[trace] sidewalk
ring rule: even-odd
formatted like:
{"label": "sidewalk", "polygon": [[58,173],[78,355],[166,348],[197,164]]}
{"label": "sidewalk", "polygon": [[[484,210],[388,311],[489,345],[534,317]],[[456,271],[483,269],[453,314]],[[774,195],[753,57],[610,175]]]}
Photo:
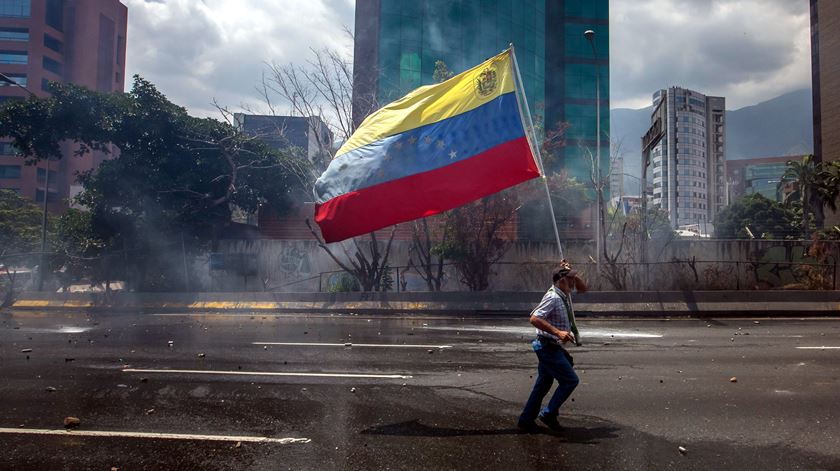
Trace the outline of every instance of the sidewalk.
{"label": "sidewalk", "polygon": [[[472,314],[526,315],[541,298],[543,292],[481,292],[337,293],[128,293],[122,292],[114,293],[106,300],[103,294],[30,292],[21,294],[11,308],[17,310],[76,310],[178,312],[240,312],[335,313],[412,313],[461,315]],[[709,317],[840,316],[840,291],[690,291],[686,292],[592,292],[575,296],[575,312],[580,317]]]}

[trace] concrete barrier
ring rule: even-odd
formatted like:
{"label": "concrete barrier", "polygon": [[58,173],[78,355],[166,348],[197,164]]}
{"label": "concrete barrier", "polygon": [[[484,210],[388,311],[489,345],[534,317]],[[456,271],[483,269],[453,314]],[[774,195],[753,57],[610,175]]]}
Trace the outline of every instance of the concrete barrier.
{"label": "concrete barrier", "polygon": [[[26,292],[19,297],[10,309],[51,310],[90,310],[146,312],[252,312],[371,313],[482,314],[527,315],[542,296],[543,292],[469,292],[349,293],[276,293],[260,292],[238,293],[137,293],[115,292],[106,297],[101,293],[58,293]],[[840,291],[687,291],[683,292],[592,292],[573,296],[578,317],[645,317],[677,316],[694,317],[750,316],[840,316]]]}

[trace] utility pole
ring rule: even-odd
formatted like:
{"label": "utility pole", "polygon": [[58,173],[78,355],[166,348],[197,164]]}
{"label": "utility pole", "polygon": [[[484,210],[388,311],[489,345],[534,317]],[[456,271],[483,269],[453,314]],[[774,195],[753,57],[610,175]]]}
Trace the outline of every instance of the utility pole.
{"label": "utility pole", "polygon": [[601,259],[602,246],[602,229],[601,225],[602,221],[603,195],[600,166],[601,156],[600,157],[601,150],[600,113],[601,109],[600,100],[600,67],[597,61],[597,51],[595,43],[595,32],[592,30],[587,30],[583,34],[591,46],[596,69],[596,156],[595,156],[596,192],[596,277],[598,289],[600,289]]}

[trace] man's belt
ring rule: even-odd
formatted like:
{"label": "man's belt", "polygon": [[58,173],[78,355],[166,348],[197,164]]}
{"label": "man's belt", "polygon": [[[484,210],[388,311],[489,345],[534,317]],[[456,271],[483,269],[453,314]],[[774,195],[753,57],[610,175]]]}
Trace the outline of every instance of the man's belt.
{"label": "man's belt", "polygon": [[562,345],[559,340],[553,339],[555,338],[537,334],[537,338],[540,342],[544,344],[548,344],[556,346],[562,346]]}

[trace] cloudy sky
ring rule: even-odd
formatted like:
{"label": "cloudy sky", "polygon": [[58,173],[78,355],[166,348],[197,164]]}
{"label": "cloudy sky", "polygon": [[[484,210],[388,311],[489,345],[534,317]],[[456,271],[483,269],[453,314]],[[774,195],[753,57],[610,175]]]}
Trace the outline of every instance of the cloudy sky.
{"label": "cloudy sky", "polygon": [[[711,95],[725,95],[730,110],[751,105],[791,91],[810,87],[810,41],[808,0],[611,0],[611,84],[612,106],[638,108],[649,105],[652,90],[677,84]],[[342,27],[353,27],[354,0],[122,0],[129,7],[128,77],[136,73],[152,81],[171,99],[200,115],[214,115],[213,99],[232,108],[259,107],[260,99],[255,90],[268,63],[299,63],[305,61],[310,48],[330,47],[352,54],[352,45]]]}

